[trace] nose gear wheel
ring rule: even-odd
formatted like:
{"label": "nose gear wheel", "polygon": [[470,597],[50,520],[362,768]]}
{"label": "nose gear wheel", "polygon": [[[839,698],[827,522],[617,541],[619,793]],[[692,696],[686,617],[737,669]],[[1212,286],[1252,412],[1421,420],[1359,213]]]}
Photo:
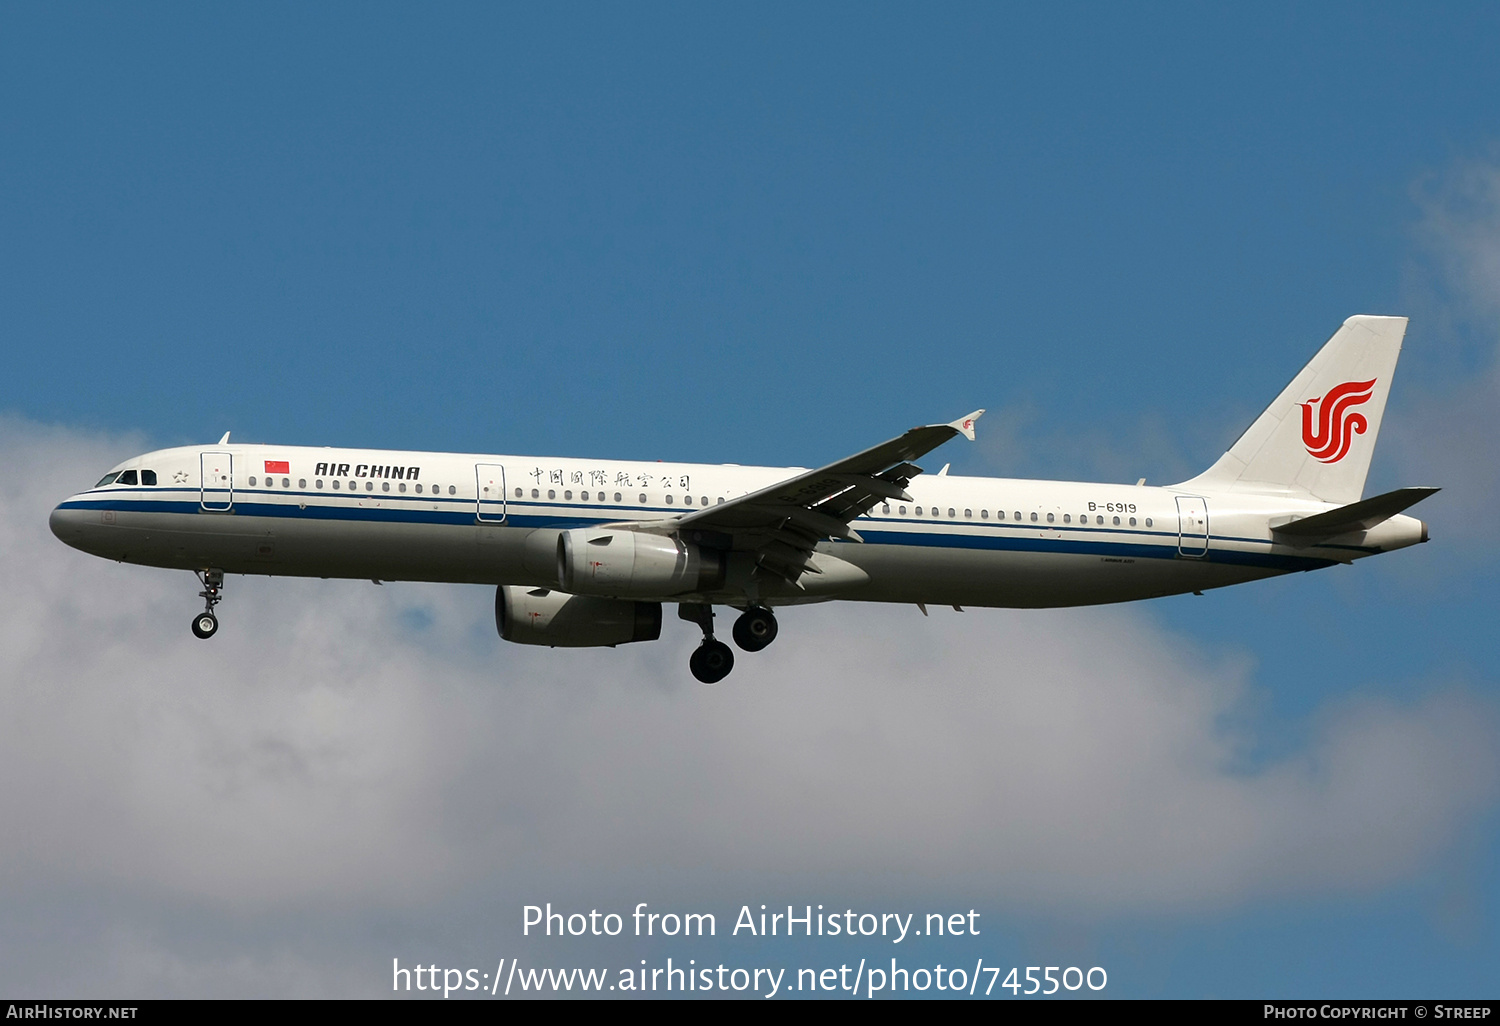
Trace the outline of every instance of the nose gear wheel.
{"label": "nose gear wheel", "polygon": [[205,610],[194,618],[191,628],[194,635],[202,640],[212,637],[218,630],[218,621],[214,611],[215,606],[223,599],[222,593],[224,576],[221,570],[194,571],[205,589],[198,594],[205,600]]}

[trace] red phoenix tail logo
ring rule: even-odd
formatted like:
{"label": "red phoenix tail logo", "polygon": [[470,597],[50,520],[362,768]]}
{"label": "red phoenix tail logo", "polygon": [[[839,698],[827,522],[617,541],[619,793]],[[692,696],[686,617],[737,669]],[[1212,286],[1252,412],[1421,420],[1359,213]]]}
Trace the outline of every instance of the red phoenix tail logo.
{"label": "red phoenix tail logo", "polygon": [[1371,399],[1377,378],[1361,382],[1346,382],[1331,389],[1320,399],[1313,399],[1299,404],[1302,410],[1302,438],[1309,454],[1323,463],[1337,463],[1347,454],[1355,434],[1363,434],[1369,425],[1362,413],[1351,412],[1351,408],[1361,405]]}

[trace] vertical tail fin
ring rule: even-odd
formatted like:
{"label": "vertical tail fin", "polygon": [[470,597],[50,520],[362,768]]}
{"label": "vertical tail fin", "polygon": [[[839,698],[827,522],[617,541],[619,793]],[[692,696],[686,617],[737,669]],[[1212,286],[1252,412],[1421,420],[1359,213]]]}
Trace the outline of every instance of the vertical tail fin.
{"label": "vertical tail fin", "polygon": [[1359,315],[1350,317],[1232,447],[1209,470],[1177,487],[1195,490],[1284,495],[1346,504],[1360,500],[1407,324],[1406,317]]}

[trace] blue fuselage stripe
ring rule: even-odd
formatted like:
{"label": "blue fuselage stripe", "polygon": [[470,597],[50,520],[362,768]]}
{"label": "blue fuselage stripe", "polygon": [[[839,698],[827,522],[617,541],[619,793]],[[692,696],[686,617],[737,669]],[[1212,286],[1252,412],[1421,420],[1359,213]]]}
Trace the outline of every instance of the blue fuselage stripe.
{"label": "blue fuselage stripe", "polygon": [[[592,515],[556,512],[556,504],[509,500],[504,518],[477,518],[474,498],[385,494],[348,496],[353,502],[379,500],[380,506],[332,505],[308,500],[329,499],[329,494],[294,491],[259,492],[236,488],[231,510],[203,510],[197,489],[141,489],[114,489],[61,503],[59,509],[96,509],[123,512],[187,514],[308,520],[465,526],[484,525],[562,530],[685,512],[676,509],[629,506],[602,508]],[[1049,525],[1046,529],[1059,537],[1036,537],[1037,525],[1001,523],[963,522],[961,531],[934,530],[942,522],[910,521],[875,517],[855,523],[867,544],[938,548],[1092,555],[1134,559],[1174,559],[1180,557],[1176,532]],[[1270,540],[1214,535],[1202,561],[1288,570],[1315,569],[1335,562],[1326,558],[1270,552]],[[1256,545],[1261,551],[1227,548],[1227,544]]]}

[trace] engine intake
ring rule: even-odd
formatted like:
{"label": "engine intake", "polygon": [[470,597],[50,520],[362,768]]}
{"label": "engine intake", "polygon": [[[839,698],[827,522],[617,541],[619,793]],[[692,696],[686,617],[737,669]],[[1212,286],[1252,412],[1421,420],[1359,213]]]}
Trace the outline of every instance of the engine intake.
{"label": "engine intake", "polygon": [[575,595],[555,590],[499,585],[496,596],[496,622],[500,637],[513,643],[554,647],[599,647],[659,639],[662,622],[662,604]]}
{"label": "engine intake", "polygon": [[676,538],[640,532],[598,529],[576,529],[563,532],[558,541],[558,578],[564,592],[621,597],[653,597],[712,591],[722,586],[725,574],[724,554]]}

